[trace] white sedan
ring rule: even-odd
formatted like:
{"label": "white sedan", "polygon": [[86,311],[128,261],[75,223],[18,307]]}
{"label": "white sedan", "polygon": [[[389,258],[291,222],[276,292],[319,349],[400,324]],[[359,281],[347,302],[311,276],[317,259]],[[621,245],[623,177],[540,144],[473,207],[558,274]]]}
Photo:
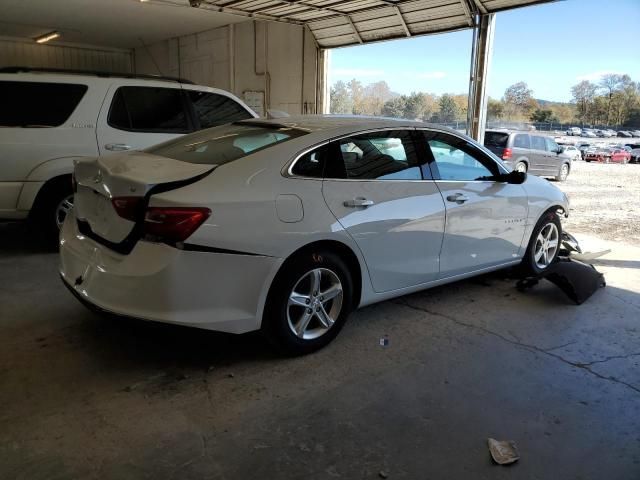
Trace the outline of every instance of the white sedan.
{"label": "white sedan", "polygon": [[74,171],[75,207],[63,225],[60,238],[61,276],[67,287],[87,306],[127,316],[235,333],[261,329],[274,342],[288,353],[301,354],[316,350],[333,340],[354,308],[517,264],[537,273],[544,271],[558,255],[561,230],[559,215],[568,211],[568,198],[547,180],[508,170],[499,159],[482,146],[453,130],[416,122],[346,117],[302,116],[276,120],[249,120],[197,132],[143,151],[79,161]]}

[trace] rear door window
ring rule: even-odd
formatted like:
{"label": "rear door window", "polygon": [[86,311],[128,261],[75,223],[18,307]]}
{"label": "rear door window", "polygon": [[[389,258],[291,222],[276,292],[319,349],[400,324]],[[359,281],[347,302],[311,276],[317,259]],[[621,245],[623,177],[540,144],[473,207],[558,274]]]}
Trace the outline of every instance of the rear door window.
{"label": "rear door window", "polygon": [[546,146],[544,137],[536,136],[531,136],[531,148],[537,150],[545,151],[546,150]]}
{"label": "rear door window", "polygon": [[126,86],[118,88],[114,95],[108,117],[108,123],[111,127],[122,130],[139,132],[162,133],[188,133],[190,129],[181,88],[174,88]]}
{"label": "rear door window", "polygon": [[530,138],[528,134],[516,134],[514,138],[514,142],[513,144],[514,148],[523,148],[527,149],[531,148],[530,143]]}
{"label": "rear door window", "polygon": [[340,140],[338,144],[342,162],[337,169],[328,169],[326,177],[343,178],[358,180],[422,180],[422,175],[410,131],[381,131],[348,137]]}
{"label": "rear door window", "polygon": [[67,121],[87,91],[87,85],[78,84],[31,82],[0,81],[0,127],[58,127]]}
{"label": "rear door window", "polygon": [[209,128],[253,117],[244,107],[234,100],[226,96],[213,93],[192,90],[188,92],[189,98],[194,108],[197,120],[199,123],[199,128]]}

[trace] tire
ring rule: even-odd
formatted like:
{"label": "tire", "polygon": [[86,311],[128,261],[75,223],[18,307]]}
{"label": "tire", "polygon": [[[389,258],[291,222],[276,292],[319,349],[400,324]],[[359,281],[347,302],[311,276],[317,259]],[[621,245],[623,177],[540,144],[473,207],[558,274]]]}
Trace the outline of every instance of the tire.
{"label": "tire", "polygon": [[570,169],[569,165],[567,163],[563,163],[560,168],[558,174],[555,178],[556,181],[561,182],[562,182],[566,181],[568,174],[569,176]]}
{"label": "tire", "polygon": [[[262,330],[269,341],[282,353],[288,355],[302,355],[311,353],[327,345],[337,336],[347,319],[353,308],[353,282],[351,274],[345,262],[335,253],[325,250],[304,252],[288,260],[284,267],[278,274],[270,290],[264,312]],[[317,288],[318,277],[321,288]]]}
{"label": "tire", "polygon": [[518,162],[514,167],[514,169],[512,170],[516,171],[526,173],[528,169],[527,164],[523,162]]}
{"label": "tire", "polygon": [[67,214],[73,206],[73,192],[70,177],[64,176],[52,180],[46,183],[38,195],[30,217],[31,222],[41,238],[46,245],[52,247],[57,246],[59,238],[60,228]]}
{"label": "tire", "polygon": [[[562,233],[562,228],[560,220],[557,214],[552,211],[547,211],[542,216],[537,223],[533,231],[524,257],[521,266],[525,274],[530,275],[538,275],[556,260],[559,253]],[[549,257],[549,250],[544,250],[548,253],[545,260],[544,254],[537,258],[540,251],[545,249],[544,239],[557,241],[555,248]],[[554,232],[551,237],[547,237],[548,229]]]}

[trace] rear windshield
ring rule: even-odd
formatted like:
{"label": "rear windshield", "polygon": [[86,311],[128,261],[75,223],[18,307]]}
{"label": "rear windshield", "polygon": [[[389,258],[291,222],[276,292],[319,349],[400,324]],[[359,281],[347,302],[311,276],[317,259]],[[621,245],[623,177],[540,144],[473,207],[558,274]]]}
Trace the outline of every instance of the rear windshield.
{"label": "rear windshield", "polygon": [[499,132],[485,132],[484,144],[485,146],[502,147],[506,147],[509,136],[509,133]]}
{"label": "rear windshield", "polygon": [[201,164],[220,165],[233,161],[258,151],[306,134],[306,131],[295,128],[275,125],[272,127],[247,124],[229,124],[222,126],[196,132],[150,148],[145,151],[149,153],[191,163]]}
{"label": "rear windshield", "polygon": [[31,82],[0,81],[0,127],[54,127],[62,125],[70,116],[88,89],[86,85],[76,84]]}

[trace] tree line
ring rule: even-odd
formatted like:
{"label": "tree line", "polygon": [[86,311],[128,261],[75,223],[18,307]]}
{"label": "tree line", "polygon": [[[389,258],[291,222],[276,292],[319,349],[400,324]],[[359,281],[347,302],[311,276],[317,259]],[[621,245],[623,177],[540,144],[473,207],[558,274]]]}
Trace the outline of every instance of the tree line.
{"label": "tree line", "polygon": [[[640,82],[634,82],[628,75],[606,74],[596,83],[585,80],[571,87],[572,101],[568,103],[536,100],[525,82],[518,82],[508,87],[501,99],[488,99],[487,116],[489,120],[502,120],[518,122],[535,122],[574,123],[583,125],[630,126],[640,126]],[[447,93],[440,95],[423,92],[413,92],[407,96],[393,92],[385,81],[364,85],[355,78],[348,82],[338,81],[330,88],[330,113],[396,117],[440,123],[466,121],[468,105],[468,95]]]}

